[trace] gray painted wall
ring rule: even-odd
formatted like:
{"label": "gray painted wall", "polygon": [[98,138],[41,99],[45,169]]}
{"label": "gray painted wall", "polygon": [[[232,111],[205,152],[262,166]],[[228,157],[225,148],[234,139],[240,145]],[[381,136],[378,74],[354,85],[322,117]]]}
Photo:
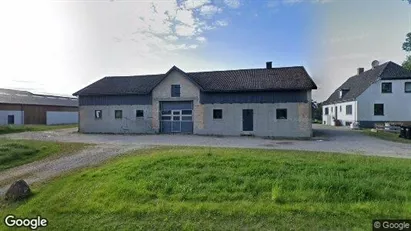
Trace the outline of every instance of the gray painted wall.
{"label": "gray painted wall", "polygon": [[[155,133],[151,126],[152,114],[152,105],[105,105],[103,106],[80,106],[79,109],[80,120],[79,127],[80,132],[89,133]],[[115,119],[114,112],[116,110],[122,110],[123,118],[121,119]],[[136,118],[136,109],[140,110],[144,110],[144,118]],[[95,115],[94,117],[95,110],[102,110],[102,119],[95,119]]]}
{"label": "gray painted wall", "polygon": [[79,96],[79,104],[80,106],[91,105],[151,105],[152,102],[151,95],[122,95],[118,96]]}
{"label": "gray painted wall", "polygon": [[[311,107],[309,103],[278,103],[276,104],[209,104],[203,105],[204,115],[204,128],[196,131],[199,134],[218,135],[216,134],[229,135],[234,135],[249,134],[242,131],[242,109],[253,109],[254,115],[254,132],[249,133],[256,136],[281,137],[309,137],[312,135],[311,112]],[[276,109],[281,109],[283,108],[287,109],[287,120],[276,120]],[[213,119],[213,109],[223,109],[223,119]]]}
{"label": "gray painted wall", "polygon": [[14,122],[16,125],[20,125],[24,124],[24,112],[22,111],[16,111],[4,110],[0,110],[0,125],[7,125],[8,123],[8,115],[14,115]]}
{"label": "gray painted wall", "polygon": [[200,101],[202,104],[225,103],[272,103],[295,102],[309,102],[309,94],[307,94],[307,91],[278,91],[274,92],[235,92],[219,93],[201,92],[200,96]]}

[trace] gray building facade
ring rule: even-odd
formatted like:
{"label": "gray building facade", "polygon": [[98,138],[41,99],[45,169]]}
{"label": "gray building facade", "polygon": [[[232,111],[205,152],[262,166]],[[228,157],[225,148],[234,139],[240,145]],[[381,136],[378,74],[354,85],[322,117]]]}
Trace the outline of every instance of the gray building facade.
{"label": "gray building facade", "polygon": [[308,137],[312,136],[311,115],[311,91],[317,87],[303,67],[272,68],[267,64],[267,68],[208,72],[184,72],[176,67],[171,68],[166,74],[158,75],[119,77],[106,77],[75,93],[79,98],[79,131],[86,133],[177,133],[211,135],[251,135],[267,137],[293,137],[297,138]]}

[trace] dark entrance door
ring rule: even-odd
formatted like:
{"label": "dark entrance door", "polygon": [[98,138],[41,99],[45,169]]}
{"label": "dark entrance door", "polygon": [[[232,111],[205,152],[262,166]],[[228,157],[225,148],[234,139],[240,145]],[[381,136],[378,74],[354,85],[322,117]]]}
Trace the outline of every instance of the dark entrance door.
{"label": "dark entrance door", "polygon": [[242,115],[243,119],[243,131],[253,131],[253,110],[251,109],[243,109]]}
{"label": "dark entrance door", "polygon": [[14,124],[15,123],[14,119],[14,115],[8,115],[8,124]]}
{"label": "dark entrance door", "polygon": [[338,119],[338,108],[339,107],[335,106],[335,118]]}

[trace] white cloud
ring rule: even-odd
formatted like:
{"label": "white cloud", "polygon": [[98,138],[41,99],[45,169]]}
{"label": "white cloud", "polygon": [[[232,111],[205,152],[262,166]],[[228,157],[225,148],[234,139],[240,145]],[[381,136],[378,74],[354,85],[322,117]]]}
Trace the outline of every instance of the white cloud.
{"label": "white cloud", "polygon": [[183,2],[183,5],[185,9],[193,9],[198,8],[206,4],[210,3],[210,0],[185,0],[187,1]]}
{"label": "white cloud", "polygon": [[232,8],[238,8],[240,5],[240,1],[238,0],[224,0],[224,3],[228,6]]}
{"label": "white cloud", "polygon": [[214,24],[218,26],[219,26],[223,27],[228,25],[228,22],[224,20],[217,20]]}
{"label": "white cloud", "polygon": [[205,42],[206,42],[206,38],[201,36],[199,37],[197,37],[196,40],[202,43]]}
{"label": "white cloud", "polygon": [[171,41],[175,41],[179,39],[177,36],[173,35],[169,35],[165,37],[165,39]]}
{"label": "white cloud", "polygon": [[216,6],[212,5],[205,5],[200,8],[200,14],[204,16],[210,17],[216,14],[216,13],[220,13],[222,10],[222,9]]}
{"label": "white cloud", "polygon": [[175,27],[175,31],[178,36],[190,37],[196,34],[196,28],[194,26],[190,26],[182,24],[180,25],[176,25]]}

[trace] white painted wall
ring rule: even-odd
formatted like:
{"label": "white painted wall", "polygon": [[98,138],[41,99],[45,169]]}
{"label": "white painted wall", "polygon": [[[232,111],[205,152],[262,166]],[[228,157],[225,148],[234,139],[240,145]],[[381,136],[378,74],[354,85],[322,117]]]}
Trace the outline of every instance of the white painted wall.
{"label": "white painted wall", "polygon": [[78,112],[74,112],[56,111],[47,111],[46,114],[46,123],[47,125],[64,124],[73,124],[78,123]]}
{"label": "white painted wall", "polygon": [[[358,104],[358,121],[411,121],[411,93],[405,93],[404,88],[406,82],[411,82],[411,80],[381,80],[374,83],[357,98]],[[384,116],[374,116],[374,103],[384,103]],[[381,93],[381,82],[392,82],[392,93]]]}
{"label": "white painted wall", "polygon": [[20,125],[24,124],[24,112],[22,111],[14,111],[0,110],[0,125],[7,125],[8,123],[8,115],[14,115],[14,121],[16,125]]}
{"label": "white painted wall", "polygon": [[[346,102],[334,104],[323,106],[323,124],[331,125],[335,125],[333,118],[335,117],[336,118],[341,121],[343,126],[345,126],[346,122],[352,122],[350,123],[357,121],[356,117],[357,115],[357,101],[349,101],[351,102]],[[347,105],[352,105],[352,113],[351,115],[347,115],[346,108]],[[325,116],[325,108],[329,108],[329,114]],[[336,112],[335,107],[337,107],[337,111]],[[331,110],[332,107],[332,112]]]}

